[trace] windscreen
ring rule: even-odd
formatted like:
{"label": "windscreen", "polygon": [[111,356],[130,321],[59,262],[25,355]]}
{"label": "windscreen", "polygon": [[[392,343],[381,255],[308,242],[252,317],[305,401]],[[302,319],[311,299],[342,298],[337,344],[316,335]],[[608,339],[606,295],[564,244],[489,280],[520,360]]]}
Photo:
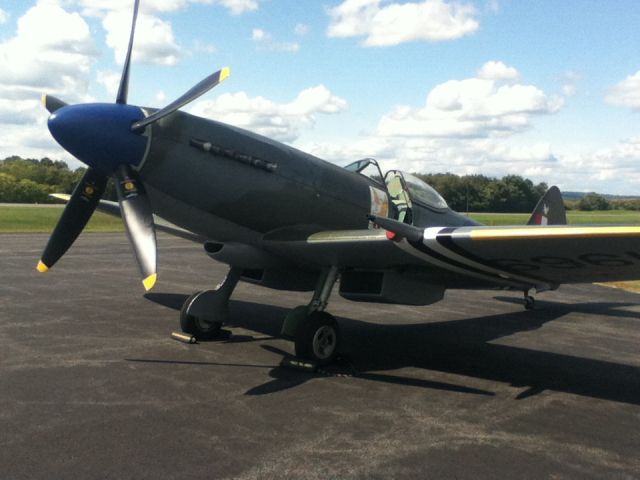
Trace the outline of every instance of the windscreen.
{"label": "windscreen", "polygon": [[422,180],[410,174],[402,172],[404,179],[412,200],[434,208],[442,209],[449,207],[443,197],[434,189]]}

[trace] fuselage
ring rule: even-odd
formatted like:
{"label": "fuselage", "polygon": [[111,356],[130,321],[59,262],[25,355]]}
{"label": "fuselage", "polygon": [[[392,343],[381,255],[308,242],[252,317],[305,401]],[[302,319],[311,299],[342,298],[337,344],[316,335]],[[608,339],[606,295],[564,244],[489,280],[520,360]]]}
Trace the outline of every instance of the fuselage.
{"label": "fuselage", "polygon": [[[366,214],[370,207],[369,181],[365,178],[351,173],[293,148],[241,129],[178,112],[154,125],[151,133],[149,153],[140,171],[157,213],[172,222],[215,240],[247,241],[278,229],[294,228],[311,233],[320,229],[367,228]],[[198,145],[204,144],[212,145],[208,152]]]}
{"label": "fuselage", "polygon": [[[156,214],[182,227],[214,240],[256,243],[267,233],[281,232],[299,236],[325,230],[367,229],[369,222],[365,216],[372,211],[372,189],[384,191],[384,187],[365,176],[349,171],[289,146],[242,129],[180,112],[176,112],[153,125],[149,135],[148,154],[139,168]],[[450,211],[432,211],[423,207],[417,214],[415,224],[458,225],[467,223],[467,218]],[[391,203],[385,192],[387,207],[391,212]]]}

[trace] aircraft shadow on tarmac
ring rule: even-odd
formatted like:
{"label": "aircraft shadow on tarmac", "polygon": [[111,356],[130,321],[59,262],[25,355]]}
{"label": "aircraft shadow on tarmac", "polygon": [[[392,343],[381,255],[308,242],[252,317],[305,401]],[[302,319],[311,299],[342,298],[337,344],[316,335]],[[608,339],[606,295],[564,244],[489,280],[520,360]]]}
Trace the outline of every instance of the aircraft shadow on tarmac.
{"label": "aircraft shadow on tarmac", "polygon": [[[536,310],[504,313],[459,320],[418,324],[375,324],[342,317],[338,318],[344,339],[341,349],[345,354],[341,363],[320,373],[326,375],[348,375],[373,381],[474,394],[493,395],[492,392],[448,383],[384,374],[375,372],[412,367],[495,381],[526,389],[515,398],[522,399],[550,390],[633,404],[640,404],[640,368],[612,362],[524,348],[490,343],[494,340],[517,333],[539,329],[547,323],[574,311],[638,319],[637,313],[618,309],[633,304],[622,302],[601,302],[582,304],[570,304],[539,300]],[[230,327],[240,327],[264,334],[267,339],[278,336],[282,321],[288,310],[284,308],[236,300],[230,302],[231,318]],[[250,395],[270,394],[300,385],[319,375],[280,367],[270,369],[271,380],[246,392]],[[178,294],[159,293],[146,295],[146,299],[178,311],[187,296]],[[270,345],[263,345],[264,349],[286,357],[292,355]],[[228,341],[241,341],[262,340],[266,338],[239,338],[235,340],[231,337]],[[508,297],[497,297],[498,300],[513,301]]]}

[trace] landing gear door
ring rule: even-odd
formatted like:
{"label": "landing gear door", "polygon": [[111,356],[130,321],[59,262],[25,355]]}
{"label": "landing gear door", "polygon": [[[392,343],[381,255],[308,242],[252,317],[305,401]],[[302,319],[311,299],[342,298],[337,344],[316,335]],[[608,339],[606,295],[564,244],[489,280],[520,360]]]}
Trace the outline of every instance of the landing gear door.
{"label": "landing gear door", "polygon": [[404,178],[402,172],[395,170],[390,170],[385,176],[385,181],[392,205],[392,213],[391,217],[397,220],[405,223],[412,224],[412,201]]}

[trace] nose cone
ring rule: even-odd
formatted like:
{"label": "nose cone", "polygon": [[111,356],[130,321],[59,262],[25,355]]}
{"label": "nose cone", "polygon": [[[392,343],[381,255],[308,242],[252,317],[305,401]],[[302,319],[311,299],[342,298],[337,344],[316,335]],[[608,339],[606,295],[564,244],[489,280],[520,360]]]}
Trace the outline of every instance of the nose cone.
{"label": "nose cone", "polygon": [[83,104],[67,106],[59,109],[49,117],[48,126],[51,133],[58,143],[70,153],[84,163],[105,175],[110,175],[120,164],[139,165],[143,158],[147,147],[148,137],[131,132],[131,124],[145,117],[140,108],[131,105],[113,104]]}

